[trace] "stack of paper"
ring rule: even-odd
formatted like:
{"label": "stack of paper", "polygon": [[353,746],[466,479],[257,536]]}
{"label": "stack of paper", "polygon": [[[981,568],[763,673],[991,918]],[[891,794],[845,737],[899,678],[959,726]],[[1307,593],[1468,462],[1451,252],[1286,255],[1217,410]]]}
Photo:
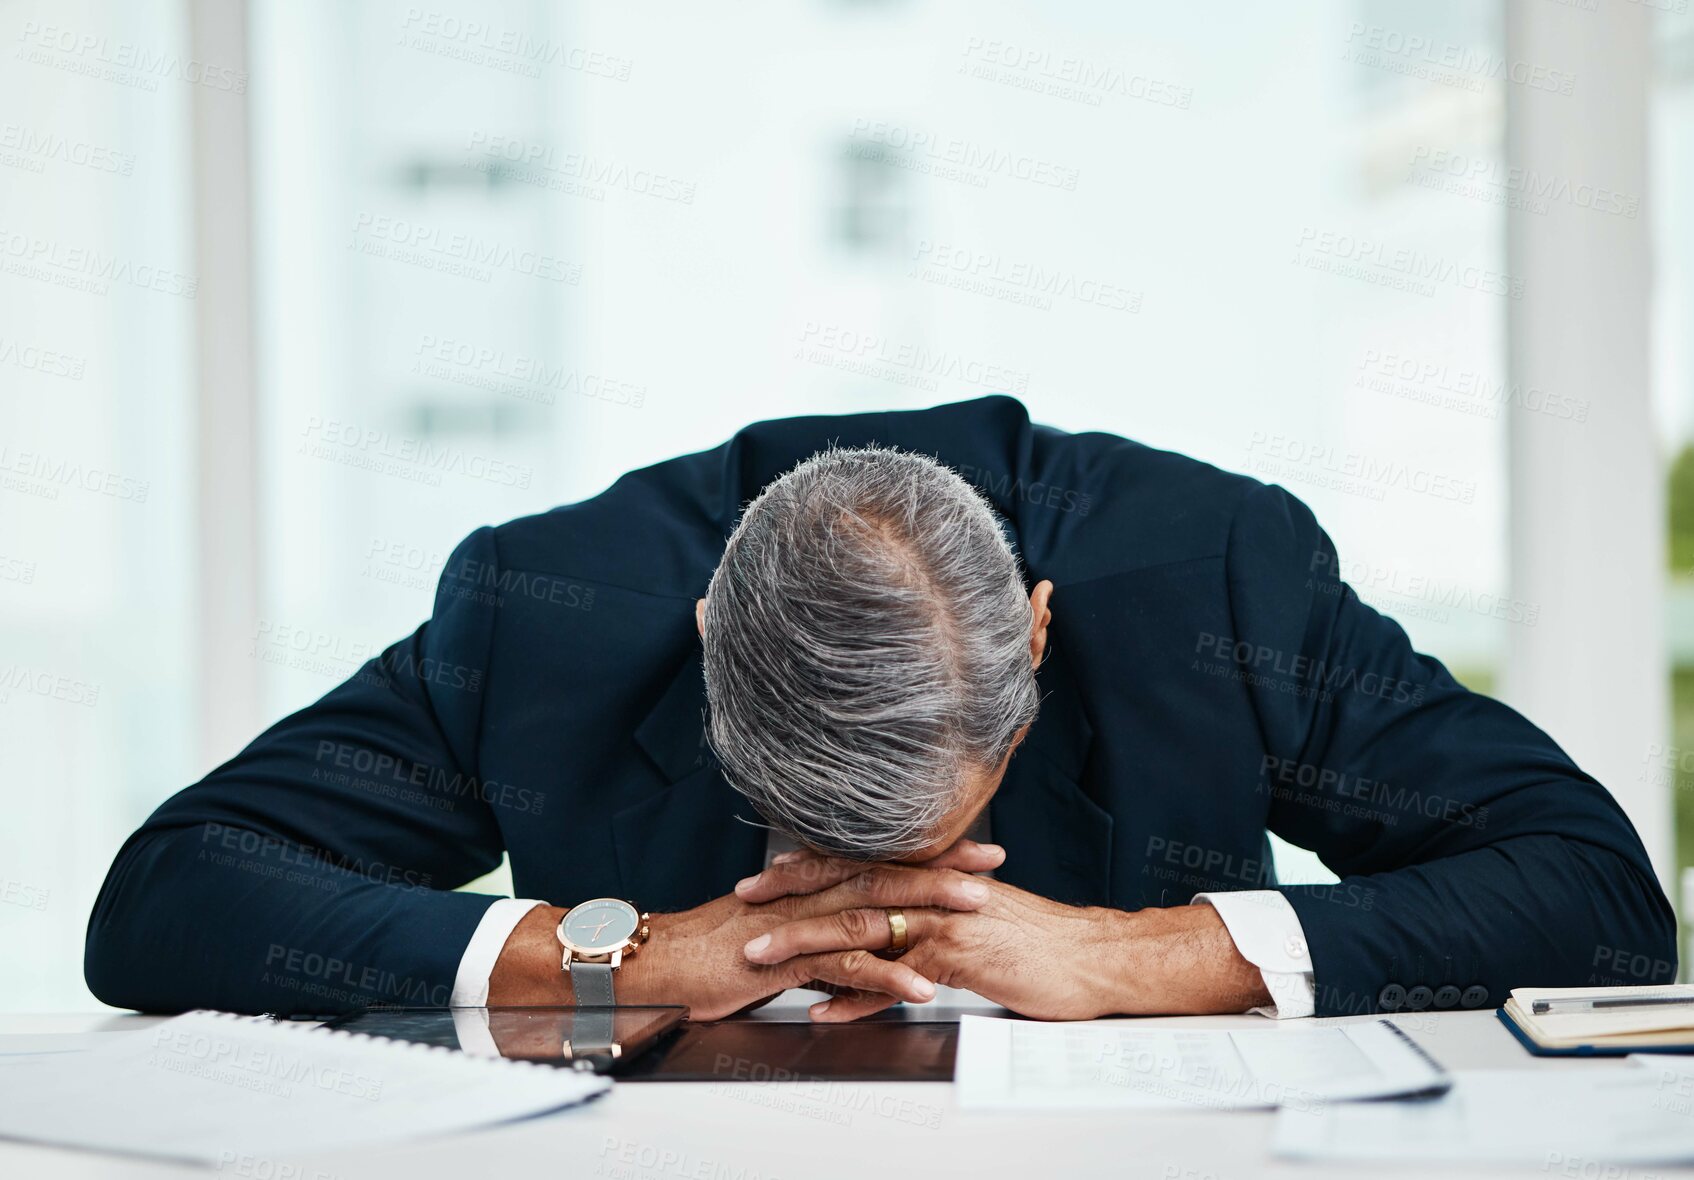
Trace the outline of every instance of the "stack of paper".
{"label": "stack of paper", "polygon": [[1179,1108],[1240,1109],[1287,1107],[1316,1111],[1330,1102],[1438,1091],[1447,1085],[1447,1074],[1389,1021],[1318,1028],[1278,1028],[1233,1031],[1157,1028],[1121,1021],[1054,1024],[967,1016],[962,1019],[955,1077],[961,1108]]}

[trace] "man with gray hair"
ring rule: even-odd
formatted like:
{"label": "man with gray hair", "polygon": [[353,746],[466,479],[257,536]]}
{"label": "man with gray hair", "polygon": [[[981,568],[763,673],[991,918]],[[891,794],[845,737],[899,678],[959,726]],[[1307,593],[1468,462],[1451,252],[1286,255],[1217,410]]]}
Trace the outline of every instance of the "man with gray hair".
{"label": "man with gray hair", "polygon": [[[848,1021],[952,984],[1033,1017],[1260,1011],[1277,1017],[1487,1006],[1516,986],[1589,983],[1596,946],[1629,946],[1655,965],[1645,984],[1675,972],[1674,919],[1634,830],[1608,793],[1524,717],[1462,686],[1339,579],[1335,549],[1305,507],[1281,489],[1105,434],[1071,434],[1032,424],[1018,402],[998,396],[926,411],[761,422],[719,448],[631,473],[595,499],[472,534],[446,564],[432,619],[317,704],[280,722],[236,758],[164,804],[120,851],[89,925],[86,974],[97,996],[118,1006],[319,1012],[367,1003],[682,1003],[711,1020],[806,983],[833,990],[813,1018]],[[1279,885],[1266,836],[1317,851],[1338,881]],[[518,900],[454,890],[495,866],[508,853]],[[302,963],[343,965],[328,982]]]}
{"label": "man with gray hair", "polygon": [[[940,851],[962,834],[947,819],[980,810],[1012,749],[1037,714],[1039,698],[1031,655],[1031,602],[1015,558],[986,501],[958,475],[928,457],[880,448],[820,452],[774,482],[748,506],[699,605],[712,744],[730,781],[774,826],[812,849],[855,860],[887,860]],[[1035,610],[1043,610],[1051,586],[1044,583]]]}

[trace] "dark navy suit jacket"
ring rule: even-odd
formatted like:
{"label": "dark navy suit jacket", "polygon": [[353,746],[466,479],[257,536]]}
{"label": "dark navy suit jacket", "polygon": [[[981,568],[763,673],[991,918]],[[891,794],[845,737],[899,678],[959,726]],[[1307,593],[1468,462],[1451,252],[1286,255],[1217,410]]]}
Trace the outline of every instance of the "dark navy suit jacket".
{"label": "dark navy suit jacket", "polygon": [[[1018,401],[994,397],[922,411],[799,418],[754,424],[725,445],[630,473],[595,498],[471,534],[445,566],[431,619],[315,704],[277,723],[235,758],[163,804],[120,850],[90,918],[85,976],[101,1000],[134,1009],[329,1012],[368,1002],[446,1003],[461,956],[491,897],[451,891],[510,858],[516,894],[562,904],[612,894],[660,912],[703,904],[761,867],[765,835],[749,805],[726,784],[703,736],[705,700],[694,611],[742,506],[769,481],[826,444],[890,444],[940,457],[992,499],[1032,578],[1056,584],[1040,715],[991,805],[992,834],[1008,850],[1002,880],[1064,902],[1132,908],[1186,904],[1196,891],[1280,888],[1300,918],[1314,961],[1319,1015],[1409,1006],[1496,1005],[1513,986],[1587,984],[1622,952],[1655,966],[1647,976],[1598,982],[1653,982],[1675,970],[1675,922],[1635,832],[1608,793],[1517,712],[1464,688],[1338,579],[1334,548],[1307,509],[1284,490],[1107,434],[1071,434],[1031,423]],[[1266,831],[1319,853],[1339,884],[1276,886]]]}

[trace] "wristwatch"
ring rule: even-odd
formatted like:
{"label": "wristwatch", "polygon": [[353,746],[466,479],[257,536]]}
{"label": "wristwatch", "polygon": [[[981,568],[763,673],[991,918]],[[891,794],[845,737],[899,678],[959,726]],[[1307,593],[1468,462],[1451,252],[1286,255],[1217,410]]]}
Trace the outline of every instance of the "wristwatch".
{"label": "wristwatch", "polygon": [[562,1054],[577,1070],[605,1068],[621,1054],[614,1033],[615,1023],[613,974],[627,956],[635,954],[649,937],[648,917],[630,902],[613,898],[596,898],[570,908],[557,925],[557,937],[564,948],[562,969],[569,974],[577,1011],[572,1015],[571,1036],[563,1041]]}
{"label": "wristwatch", "polygon": [[613,898],[597,898],[576,905],[563,916],[557,927],[557,936],[564,949],[561,968],[569,974],[575,1003],[578,1007],[610,1007],[615,1004],[613,974],[627,957],[635,954],[649,937],[648,914],[640,912],[631,902]]}

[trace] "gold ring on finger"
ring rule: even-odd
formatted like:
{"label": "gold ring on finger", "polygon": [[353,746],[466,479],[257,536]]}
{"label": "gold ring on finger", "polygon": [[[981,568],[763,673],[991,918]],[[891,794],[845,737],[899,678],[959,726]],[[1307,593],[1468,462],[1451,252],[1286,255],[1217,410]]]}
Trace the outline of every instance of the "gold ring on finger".
{"label": "gold ring on finger", "polygon": [[889,926],[890,936],[889,950],[897,953],[904,951],[908,944],[908,928],[906,919],[901,909],[890,907],[885,910]]}

